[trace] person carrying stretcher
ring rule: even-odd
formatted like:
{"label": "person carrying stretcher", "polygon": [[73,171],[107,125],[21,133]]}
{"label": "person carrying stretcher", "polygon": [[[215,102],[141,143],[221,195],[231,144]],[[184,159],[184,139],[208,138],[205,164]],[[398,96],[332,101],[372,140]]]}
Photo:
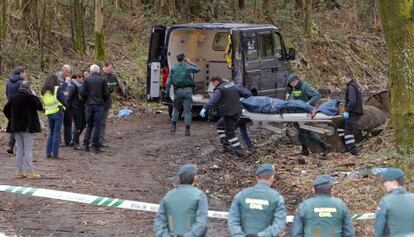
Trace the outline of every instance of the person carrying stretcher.
{"label": "person carrying stretcher", "polygon": [[[299,77],[295,74],[291,74],[288,79],[288,85],[292,87],[292,91],[290,95],[289,100],[301,100],[314,107],[318,101],[319,101],[321,97],[318,91],[306,82],[299,79]],[[332,146],[321,139],[319,135],[311,131],[303,129],[299,129],[299,140],[302,146],[302,149],[300,154],[305,156],[309,156],[310,152],[309,151],[309,147],[310,139],[320,145],[323,150],[323,156],[327,155],[331,150]]]}

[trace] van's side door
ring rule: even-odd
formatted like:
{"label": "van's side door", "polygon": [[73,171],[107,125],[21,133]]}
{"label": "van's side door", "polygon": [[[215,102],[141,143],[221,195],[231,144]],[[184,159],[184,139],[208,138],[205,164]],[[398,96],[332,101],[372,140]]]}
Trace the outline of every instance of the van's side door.
{"label": "van's side door", "polygon": [[160,80],[162,67],[165,66],[166,58],[165,45],[165,41],[166,27],[162,26],[155,26],[152,28],[149,49],[147,64],[147,99],[151,101],[158,100],[160,97]]}
{"label": "van's side door", "polygon": [[258,47],[258,42],[257,35],[256,31],[252,30],[242,30],[241,33],[242,39],[244,70],[243,85],[248,89],[254,94],[258,94],[257,93],[259,89],[259,85],[261,76],[260,62],[259,60]]}
{"label": "van's side door", "polygon": [[287,89],[287,80],[290,73],[291,68],[290,67],[290,62],[287,56],[287,54],[284,42],[282,37],[280,33],[275,31],[274,34],[275,45],[276,55],[277,62],[276,63],[278,69],[276,73],[276,97],[282,99],[284,99],[286,95]]}
{"label": "van's side door", "polygon": [[274,34],[272,29],[265,29],[257,32],[258,38],[259,53],[261,74],[261,78],[259,88],[259,95],[276,96],[277,81],[276,78],[277,71],[278,71],[280,66],[276,57],[275,51],[275,47]]}

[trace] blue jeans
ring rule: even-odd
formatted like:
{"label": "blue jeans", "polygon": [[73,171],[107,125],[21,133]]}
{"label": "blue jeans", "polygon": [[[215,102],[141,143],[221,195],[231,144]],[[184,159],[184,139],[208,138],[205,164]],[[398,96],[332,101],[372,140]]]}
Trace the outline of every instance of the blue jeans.
{"label": "blue jeans", "polygon": [[[102,105],[87,105],[86,108],[86,123],[87,125],[84,140],[84,144],[85,146],[89,146],[89,140],[93,142],[91,144],[94,149],[99,149],[100,145],[100,133],[101,125],[104,115],[104,106]],[[91,136],[92,136],[92,140],[91,140]],[[93,130],[93,135],[92,133]]]}
{"label": "blue jeans", "polygon": [[64,114],[63,112],[59,112],[57,113],[48,115],[49,129],[50,129],[47,141],[47,145],[46,152],[48,156],[58,156],[59,152],[59,148],[61,140],[61,130],[63,123]]}

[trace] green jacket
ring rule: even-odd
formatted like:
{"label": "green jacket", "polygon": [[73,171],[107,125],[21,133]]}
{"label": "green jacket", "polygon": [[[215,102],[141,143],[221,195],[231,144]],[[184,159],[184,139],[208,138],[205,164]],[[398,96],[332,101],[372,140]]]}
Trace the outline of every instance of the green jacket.
{"label": "green jacket", "polygon": [[231,236],[236,237],[244,237],[249,234],[256,234],[260,237],[274,237],[279,235],[283,230],[285,228],[287,211],[285,207],[284,200],[281,195],[266,184],[258,182],[255,186],[243,190],[237,194],[234,198],[230,208],[228,220],[228,226]]}
{"label": "green jacket", "polygon": [[315,197],[307,199],[300,204],[294,219],[291,236],[294,237],[355,237],[355,231],[352,222],[351,216],[346,205],[342,200],[326,195],[316,195]]}
{"label": "green jacket", "polygon": [[179,185],[178,187],[170,191],[162,198],[158,212],[155,219],[154,228],[155,236],[160,237],[169,237],[173,236],[188,237],[200,237],[205,236],[207,230],[208,208],[207,197],[202,191],[197,188],[190,185]]}
{"label": "green jacket", "polygon": [[[184,83],[187,86],[194,86],[193,76],[192,78],[193,73],[197,73],[201,70],[200,69],[197,65],[191,63],[181,62],[179,63],[171,66],[169,75],[168,76],[166,87],[166,95],[169,96],[171,85],[173,85],[175,90],[177,83],[180,84]],[[177,74],[173,72],[177,69],[175,68],[180,68],[180,73]],[[179,79],[175,76],[173,75],[179,75]],[[185,68],[185,72],[182,72],[183,68]]]}
{"label": "green jacket", "polygon": [[375,228],[375,237],[404,237],[408,234],[414,234],[414,194],[408,192],[403,188],[401,187],[394,190],[390,193],[382,198],[376,213]]}
{"label": "green jacket", "polygon": [[313,106],[320,100],[321,96],[318,91],[311,86],[311,85],[304,81],[299,81],[297,85],[293,90],[290,96],[289,100],[301,100]]}

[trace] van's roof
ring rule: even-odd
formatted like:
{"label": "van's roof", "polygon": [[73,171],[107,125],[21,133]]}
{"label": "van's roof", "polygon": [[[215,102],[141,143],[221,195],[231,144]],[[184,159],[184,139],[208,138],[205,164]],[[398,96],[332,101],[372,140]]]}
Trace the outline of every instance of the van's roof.
{"label": "van's roof", "polygon": [[279,29],[275,26],[270,24],[255,24],[235,23],[190,23],[186,24],[180,24],[171,26],[171,28],[184,28],[205,29],[247,29],[266,28],[272,28],[277,30]]}

